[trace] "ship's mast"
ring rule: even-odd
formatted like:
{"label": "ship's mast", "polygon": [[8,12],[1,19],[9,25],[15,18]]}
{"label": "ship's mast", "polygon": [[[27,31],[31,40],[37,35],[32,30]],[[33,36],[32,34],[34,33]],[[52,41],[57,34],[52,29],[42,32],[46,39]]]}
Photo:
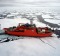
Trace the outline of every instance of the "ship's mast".
{"label": "ship's mast", "polygon": [[33,17],[30,17],[30,24],[33,25]]}
{"label": "ship's mast", "polygon": [[1,29],[1,23],[0,25],[0,31]]}

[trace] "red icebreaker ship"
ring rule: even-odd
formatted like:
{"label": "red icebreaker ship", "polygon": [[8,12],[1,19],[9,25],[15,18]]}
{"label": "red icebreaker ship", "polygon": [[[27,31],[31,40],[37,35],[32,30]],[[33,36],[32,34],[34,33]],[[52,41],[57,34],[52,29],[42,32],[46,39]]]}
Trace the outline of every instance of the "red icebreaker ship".
{"label": "red icebreaker ship", "polygon": [[52,32],[53,33],[51,29],[47,27],[42,27],[44,28],[40,27],[36,27],[35,23],[34,25],[33,23],[32,25],[27,23],[27,24],[18,23],[20,24],[16,27],[15,26],[7,28],[4,28],[5,33],[11,35],[20,36],[24,36],[37,37],[48,37],[52,36]]}

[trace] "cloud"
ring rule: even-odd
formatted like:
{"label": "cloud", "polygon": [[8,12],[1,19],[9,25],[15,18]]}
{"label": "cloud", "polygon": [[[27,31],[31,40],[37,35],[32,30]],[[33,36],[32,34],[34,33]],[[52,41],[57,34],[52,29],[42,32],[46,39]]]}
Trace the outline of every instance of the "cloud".
{"label": "cloud", "polygon": [[1,0],[0,1],[1,2],[10,2],[11,1],[11,2],[15,0]]}
{"label": "cloud", "polygon": [[0,0],[0,6],[20,6],[22,4],[34,5],[39,6],[59,6],[60,4],[60,0]]}
{"label": "cloud", "polygon": [[22,2],[20,3],[29,2],[60,2],[60,0],[0,0],[0,2]]}

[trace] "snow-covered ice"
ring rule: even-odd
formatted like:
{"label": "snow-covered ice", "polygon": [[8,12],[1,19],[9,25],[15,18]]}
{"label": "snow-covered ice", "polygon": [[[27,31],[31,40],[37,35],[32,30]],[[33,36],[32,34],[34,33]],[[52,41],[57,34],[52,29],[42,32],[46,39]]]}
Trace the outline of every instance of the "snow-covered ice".
{"label": "snow-covered ice", "polygon": [[[31,37],[23,37],[23,40],[22,37],[19,37],[19,38],[16,36],[2,35],[0,35],[0,39],[3,38],[3,39],[8,37],[11,38],[12,38],[16,40],[2,43],[0,43],[0,56],[60,56],[60,39],[58,39],[56,34],[53,34],[53,37],[37,38]],[[5,28],[6,27],[10,27],[19,25],[17,24],[20,23],[30,23],[30,20],[25,18],[16,17],[16,19],[10,19],[6,18],[4,19],[0,19],[1,29]],[[34,23],[38,26],[36,27],[42,26],[40,27],[45,27],[47,26],[43,23],[39,22],[37,18],[36,19],[34,18],[33,24]],[[54,22],[51,22],[51,19],[46,19],[49,21],[52,23]],[[16,38],[18,38],[18,40],[15,39]],[[39,15],[41,14],[36,14]],[[48,16],[49,18],[49,15]],[[56,23],[56,22],[55,21],[55,23]],[[58,24],[58,23],[57,22],[57,24]]]}
{"label": "snow-covered ice", "polygon": [[60,25],[58,24],[60,24],[60,20],[54,19],[44,19],[45,21],[51,23]]}
{"label": "snow-covered ice", "polygon": [[45,19],[53,19],[53,17],[47,14],[45,16],[43,13],[42,17]]}
{"label": "snow-covered ice", "polygon": [[[15,19],[10,19],[6,18],[4,19],[0,19],[1,29],[10,27],[15,26],[16,26],[20,23],[29,23],[30,25],[30,20],[25,18],[16,17]],[[47,26],[43,23],[39,22],[38,21],[37,17],[35,20],[35,17],[33,23],[36,24],[37,28],[38,27],[40,26],[41,27],[45,27]]]}
{"label": "snow-covered ice", "polygon": [[[24,38],[24,39],[19,39],[19,40],[11,41],[12,42],[0,43],[0,56],[59,56],[60,55],[60,40],[58,38],[55,38],[55,37],[49,37],[49,38],[46,37],[46,38],[41,38],[43,41],[40,40],[39,38]],[[43,41],[44,41],[44,42]],[[44,43],[45,42],[45,43]]]}

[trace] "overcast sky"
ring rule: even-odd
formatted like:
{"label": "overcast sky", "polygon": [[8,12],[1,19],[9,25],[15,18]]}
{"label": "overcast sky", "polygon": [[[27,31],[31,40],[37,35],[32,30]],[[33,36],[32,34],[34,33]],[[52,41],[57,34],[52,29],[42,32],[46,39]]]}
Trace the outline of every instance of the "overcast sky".
{"label": "overcast sky", "polygon": [[44,6],[60,6],[60,0],[0,0],[0,6],[14,6],[12,5],[17,6],[18,6],[22,4],[27,4],[31,5]]}

